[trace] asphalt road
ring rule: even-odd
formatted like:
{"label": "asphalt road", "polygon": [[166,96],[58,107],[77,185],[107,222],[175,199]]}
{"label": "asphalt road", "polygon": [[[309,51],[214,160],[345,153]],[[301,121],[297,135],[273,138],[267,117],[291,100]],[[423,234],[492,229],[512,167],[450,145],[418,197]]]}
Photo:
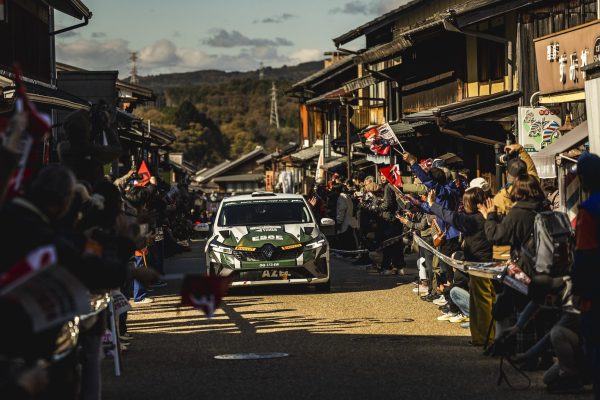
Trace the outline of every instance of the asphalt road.
{"label": "asphalt road", "polygon": [[[130,314],[129,329],[135,338],[124,358],[124,371],[121,377],[114,377],[109,359],[104,362],[104,400],[198,399],[416,399],[541,399],[550,396],[544,391],[540,373],[531,374],[533,385],[528,391],[513,391],[505,385],[497,386],[499,360],[481,356],[481,349],[468,346],[468,331],[447,322],[437,322],[438,308],[422,301],[412,292],[414,276],[388,277],[367,275],[362,268],[332,257],[333,288],[331,294],[320,294],[309,288],[285,288],[236,291],[231,293],[213,319],[208,320],[197,310],[179,307],[177,275],[173,275],[168,287],[153,292],[155,303],[135,307]],[[167,272],[173,274],[202,271],[205,265],[198,245],[193,251],[168,261]],[[289,352],[289,357],[279,359],[234,361],[213,359],[217,355],[242,352]],[[554,399],[592,399],[590,394],[551,397]],[[515,385],[524,383],[508,371]]]}

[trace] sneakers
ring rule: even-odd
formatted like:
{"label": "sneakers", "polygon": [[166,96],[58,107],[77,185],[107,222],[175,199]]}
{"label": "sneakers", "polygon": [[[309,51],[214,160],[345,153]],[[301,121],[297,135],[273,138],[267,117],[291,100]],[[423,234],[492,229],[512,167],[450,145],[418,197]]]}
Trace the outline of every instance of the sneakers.
{"label": "sneakers", "polygon": [[457,314],[453,312],[449,311],[445,313],[444,313],[436,319],[439,321],[448,321],[452,318],[454,318]]}
{"label": "sneakers", "polygon": [[444,296],[440,296],[439,298],[432,301],[432,303],[438,306],[443,306],[448,304],[448,302]]}
{"label": "sneakers", "polygon": [[469,317],[466,316],[461,313],[460,313],[455,316],[449,319],[448,321],[451,323],[460,323],[469,322]]}
{"label": "sneakers", "polygon": [[125,341],[129,341],[133,340],[133,336],[131,334],[127,333],[126,333],[122,335],[119,335],[120,340]]}
{"label": "sneakers", "polygon": [[415,293],[427,294],[429,293],[429,289],[428,286],[422,286],[420,285],[412,289],[412,292]]}
{"label": "sneakers", "polygon": [[391,268],[393,269],[387,269],[382,271],[381,274],[381,275],[386,276],[390,276],[395,275],[397,274],[397,270],[394,269],[396,268]]}
{"label": "sneakers", "polygon": [[149,286],[152,288],[159,288],[167,286],[167,282],[162,280],[159,280]]}
{"label": "sneakers", "polygon": [[464,329],[470,329],[470,322],[464,322],[460,324],[460,327]]}
{"label": "sneakers", "polygon": [[153,298],[145,297],[141,300],[139,301],[134,301],[134,304],[149,304],[154,302]]}
{"label": "sneakers", "polygon": [[424,301],[431,302],[432,302],[440,297],[440,295],[434,292],[432,292],[427,295],[419,297]]}

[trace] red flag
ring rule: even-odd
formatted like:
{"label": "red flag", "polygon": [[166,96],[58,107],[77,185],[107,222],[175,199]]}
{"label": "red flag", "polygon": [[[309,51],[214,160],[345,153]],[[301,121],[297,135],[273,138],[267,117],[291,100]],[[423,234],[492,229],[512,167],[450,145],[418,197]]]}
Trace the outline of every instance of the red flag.
{"label": "red flag", "polygon": [[219,307],[232,279],[228,277],[197,275],[186,275],[183,281],[181,291],[181,297],[182,305],[188,305],[200,309],[210,318],[213,316],[215,310]]}
{"label": "red flag", "polygon": [[145,161],[143,159],[140,166],[140,167],[137,173],[142,177],[136,185],[137,186],[145,186],[149,184],[150,179],[152,176]]}
{"label": "red flag", "polygon": [[0,288],[10,284],[33,273],[56,263],[57,259],[57,255],[55,247],[51,245],[47,245],[36,249],[29,253],[26,257],[15,264],[6,272],[0,275]]}
{"label": "red flag", "polygon": [[386,123],[371,129],[364,134],[366,141],[366,145],[368,145],[373,153],[377,155],[387,155],[391,152],[391,147],[400,144],[398,139],[388,123]]}
{"label": "red flag", "polygon": [[396,187],[402,187],[402,176],[398,165],[391,165],[389,166],[380,168],[379,170],[382,175],[383,173],[388,182],[389,182]]}

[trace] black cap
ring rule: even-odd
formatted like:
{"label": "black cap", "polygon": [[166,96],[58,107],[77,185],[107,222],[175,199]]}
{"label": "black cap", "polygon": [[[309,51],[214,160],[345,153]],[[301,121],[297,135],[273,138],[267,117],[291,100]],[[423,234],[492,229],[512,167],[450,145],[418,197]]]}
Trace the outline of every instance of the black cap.
{"label": "black cap", "polygon": [[527,166],[525,162],[520,159],[513,159],[508,162],[507,167],[507,173],[511,176],[515,178],[516,178],[522,175],[526,175],[527,173]]}

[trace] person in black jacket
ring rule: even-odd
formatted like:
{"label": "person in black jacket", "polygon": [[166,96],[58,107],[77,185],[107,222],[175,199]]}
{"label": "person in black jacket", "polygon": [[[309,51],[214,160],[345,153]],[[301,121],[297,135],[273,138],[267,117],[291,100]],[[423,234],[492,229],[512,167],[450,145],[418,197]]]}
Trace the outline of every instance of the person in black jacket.
{"label": "person in black jacket", "polygon": [[[382,221],[383,229],[377,231],[378,239],[379,242],[402,235],[403,231],[403,225],[396,219],[396,213],[400,210],[394,189],[392,188],[391,183],[387,181],[387,177],[382,172],[381,177],[384,190],[383,200],[379,209]],[[384,275],[403,274],[405,265],[404,254],[404,246],[402,238],[393,243],[383,249],[382,274]]]}
{"label": "person in black jacket", "polygon": [[[484,230],[485,220],[482,214],[478,212],[478,207],[484,204],[487,196],[480,187],[471,187],[466,190],[463,199],[464,213],[455,212],[444,208],[440,205],[435,203],[435,194],[430,194],[428,200],[431,210],[435,215],[454,227],[464,235],[463,253],[466,261],[481,262],[487,262],[493,259],[492,245],[487,238]],[[493,330],[490,334],[490,328],[492,317],[492,309],[495,298],[494,290],[490,279],[470,276],[468,281],[469,299],[469,315],[472,344],[477,346],[482,345],[487,341],[488,335],[493,336]],[[457,276],[464,276],[461,272],[456,272],[455,281]]]}
{"label": "person in black jacket", "polygon": [[[521,270],[529,276],[533,276],[533,267],[529,259],[521,256],[521,248],[529,241],[533,234],[535,217],[538,212],[550,210],[544,192],[537,178],[531,175],[521,175],[515,179],[511,193],[511,200],[515,203],[505,217],[501,219],[492,200],[488,199],[485,205],[478,206],[480,213],[486,218],[485,227],[485,233],[488,240],[494,245],[511,245],[511,258]],[[496,327],[496,338],[500,337],[509,326],[509,317],[513,314],[515,307],[517,311],[524,309],[528,302],[527,296],[507,287],[498,298],[494,317],[498,323]],[[517,336],[518,343],[517,351],[525,353],[536,341],[523,342],[524,336]]]}

